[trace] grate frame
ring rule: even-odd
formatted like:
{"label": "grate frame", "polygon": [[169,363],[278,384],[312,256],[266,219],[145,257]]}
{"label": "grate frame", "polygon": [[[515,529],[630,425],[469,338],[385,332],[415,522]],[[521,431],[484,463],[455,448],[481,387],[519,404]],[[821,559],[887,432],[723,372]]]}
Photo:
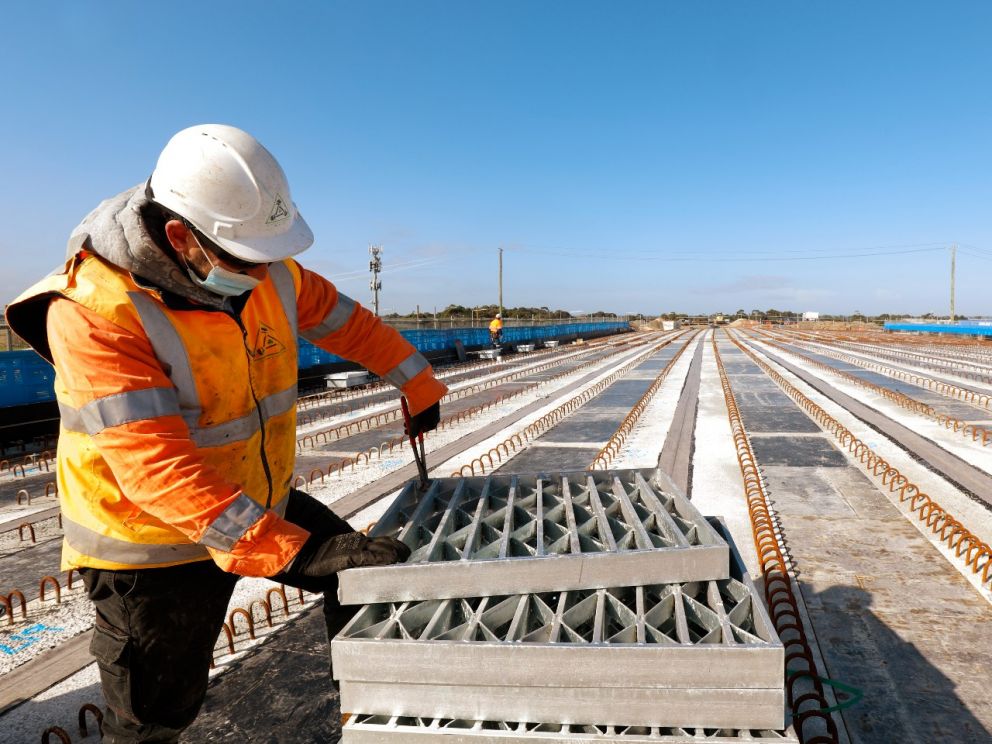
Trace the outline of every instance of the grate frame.
{"label": "grate frame", "polygon": [[665,726],[779,730],[784,727],[784,648],[732,542],[731,577],[702,582],[551,593],[538,604],[533,595],[376,604],[363,607],[332,643],[333,668],[341,684],[342,710],[356,713],[504,721],[522,720],[573,724],[594,720],[610,725]]}
{"label": "grate frame", "polygon": [[398,715],[414,710],[421,716],[434,718],[443,716],[476,720],[495,720],[519,718],[541,722],[576,724],[590,718],[601,721],[604,725],[651,726],[663,721],[669,726],[684,728],[736,728],[776,730],[784,727],[784,691],[780,689],[681,689],[558,687],[515,687],[480,685],[407,684],[341,681],[340,692],[341,710],[353,710],[362,705],[369,712]]}
{"label": "grate frame", "polygon": [[563,590],[607,588],[621,584],[659,584],[716,579],[729,576],[729,551],[724,540],[662,471],[655,469],[615,470],[435,479],[425,494],[411,480],[370,532],[372,536],[390,535],[403,541],[414,551],[407,562],[395,566],[351,569],[339,575],[339,600],[346,605],[479,596],[481,590],[490,596]]}
{"label": "grate frame", "polygon": [[521,722],[479,721],[437,718],[431,719],[390,716],[356,715],[350,717],[342,729],[342,743],[347,744],[392,744],[400,742],[416,744],[602,744],[609,742],[620,744],[685,744],[702,741],[711,744],[800,744],[793,728],[781,731],[765,730],[706,729],[658,727],[610,726],[601,724],[542,724]]}

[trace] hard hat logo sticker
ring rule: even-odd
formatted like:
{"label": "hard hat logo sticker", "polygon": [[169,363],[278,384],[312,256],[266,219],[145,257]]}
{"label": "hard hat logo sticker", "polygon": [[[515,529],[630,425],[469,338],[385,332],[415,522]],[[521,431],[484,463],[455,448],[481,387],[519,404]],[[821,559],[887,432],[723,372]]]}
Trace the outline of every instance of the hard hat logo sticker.
{"label": "hard hat logo sticker", "polygon": [[276,195],[272,210],[266,222],[268,224],[276,223],[289,218],[290,213],[283,199],[280,195]]}

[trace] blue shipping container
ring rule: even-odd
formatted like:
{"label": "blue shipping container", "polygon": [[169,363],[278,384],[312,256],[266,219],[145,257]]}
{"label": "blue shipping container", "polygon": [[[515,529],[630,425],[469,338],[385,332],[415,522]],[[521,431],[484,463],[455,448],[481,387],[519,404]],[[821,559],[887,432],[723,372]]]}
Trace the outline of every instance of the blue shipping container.
{"label": "blue shipping container", "polygon": [[33,350],[0,352],[0,407],[23,405],[55,400],[54,389],[54,368]]}

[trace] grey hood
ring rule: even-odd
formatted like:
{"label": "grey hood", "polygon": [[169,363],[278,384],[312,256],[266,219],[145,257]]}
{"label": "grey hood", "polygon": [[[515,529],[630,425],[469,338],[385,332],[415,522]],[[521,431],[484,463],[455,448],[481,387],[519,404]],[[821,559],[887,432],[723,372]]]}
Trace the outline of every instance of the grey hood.
{"label": "grey hood", "polygon": [[100,256],[112,264],[156,286],[200,304],[221,309],[226,300],[194,284],[184,270],[158,246],[148,231],[141,217],[141,211],[150,202],[145,195],[145,184],[140,184],[100,203],[72,232],[67,247],[67,259],[84,249]]}

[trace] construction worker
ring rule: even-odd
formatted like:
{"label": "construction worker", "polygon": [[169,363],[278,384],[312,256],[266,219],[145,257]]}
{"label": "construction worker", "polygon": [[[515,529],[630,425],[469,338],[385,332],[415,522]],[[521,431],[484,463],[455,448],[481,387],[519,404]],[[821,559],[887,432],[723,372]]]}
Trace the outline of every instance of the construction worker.
{"label": "construction worker", "polygon": [[410,403],[412,435],[436,428],[444,385],[435,378],[428,362],[401,336],[326,280],[290,259],[310,246],[314,236],[292,201],[286,177],[274,157],[248,133],[227,125],[200,125],[180,131],[166,145],[149,180],[101,203],[71,234],[65,266],[24,293],[6,309],[9,326],[55,366],[61,425],[58,452],[58,483],[64,530],[62,569],[77,569],[97,610],[91,650],[99,666],[107,709],[103,721],[104,742],[173,742],[195,718],[204,699],[213,649],[239,576],[263,577],[324,595],[324,617],[331,637],[348,618],[336,601],[337,571],[351,567],[385,565],[408,558],[410,549],[393,538],[366,538],[317,500],[294,488],[298,335],[331,352],[359,362],[400,389]]}
{"label": "construction worker", "polygon": [[501,318],[501,313],[497,313],[494,319],[490,322],[489,327],[491,342],[493,346],[497,346],[501,343],[502,337],[503,322]]}

